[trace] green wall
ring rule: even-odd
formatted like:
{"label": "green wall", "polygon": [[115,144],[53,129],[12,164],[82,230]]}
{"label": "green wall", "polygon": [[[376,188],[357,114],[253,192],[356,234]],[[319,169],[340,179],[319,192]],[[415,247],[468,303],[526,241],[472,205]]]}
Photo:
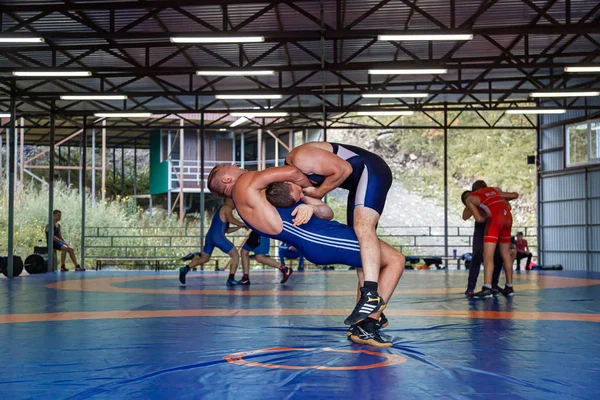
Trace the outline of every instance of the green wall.
{"label": "green wall", "polygon": [[155,131],[150,133],[150,194],[160,194],[168,192],[168,162],[161,162],[161,131]]}

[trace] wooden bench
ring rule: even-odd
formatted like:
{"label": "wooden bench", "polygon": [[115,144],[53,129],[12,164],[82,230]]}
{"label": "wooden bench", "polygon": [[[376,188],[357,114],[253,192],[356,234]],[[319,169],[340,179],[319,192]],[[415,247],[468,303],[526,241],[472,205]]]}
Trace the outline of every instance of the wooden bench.
{"label": "wooden bench", "polygon": [[[160,262],[172,261],[181,262],[178,257],[91,257],[96,260],[96,269],[97,271],[102,269],[102,262],[128,262],[133,261],[150,262],[148,263],[154,262],[154,271],[160,271]],[[219,259],[229,259],[229,256],[213,256],[210,261],[214,260],[216,265],[217,271],[219,266]],[[204,264],[197,267],[201,270],[204,270]]]}

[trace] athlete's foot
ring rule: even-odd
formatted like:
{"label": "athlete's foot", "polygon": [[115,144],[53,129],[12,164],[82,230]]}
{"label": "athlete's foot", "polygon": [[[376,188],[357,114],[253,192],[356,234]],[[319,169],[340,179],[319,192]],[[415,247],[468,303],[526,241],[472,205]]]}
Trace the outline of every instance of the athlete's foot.
{"label": "athlete's foot", "polygon": [[244,277],[239,281],[238,280],[239,285],[250,285],[251,283],[249,279],[250,278]]}
{"label": "athlete's foot", "polygon": [[467,288],[467,290],[463,293],[468,297],[473,297],[474,293],[474,289],[472,288]]}
{"label": "athlete's foot", "polygon": [[62,265],[60,269],[61,272],[65,272],[69,271],[66,267],[65,265]]}
{"label": "athlete's foot", "polygon": [[380,336],[377,327],[378,321],[371,318],[366,318],[359,324],[356,327],[351,334],[350,338],[354,343],[369,345],[377,347],[390,347],[394,344],[390,341],[385,339]]}
{"label": "athlete's foot", "polygon": [[186,276],[190,269],[188,266],[184,266],[186,267],[181,267],[179,270],[179,279],[181,283],[182,284],[186,284]]}
{"label": "athlete's foot", "polygon": [[363,288],[360,289],[361,293],[361,296],[352,313],[345,319],[344,323],[347,325],[355,325],[362,321],[370,315],[384,309],[386,305],[385,301],[378,294],[376,290],[371,290]]}
{"label": "athlete's foot", "polygon": [[85,268],[83,268],[79,265],[77,265],[75,269],[75,271],[85,271]]}
{"label": "athlete's foot", "polygon": [[281,284],[286,283],[289,278],[292,274],[293,272],[292,268],[288,267],[284,267],[286,268],[281,271],[283,274],[282,280],[280,282]]}
{"label": "athlete's foot", "polygon": [[502,293],[503,289],[496,285],[497,286],[493,286],[492,289],[493,295],[495,296]]}
{"label": "athlete's foot", "polygon": [[384,314],[382,312],[378,322],[377,323],[377,329],[382,329],[386,328],[389,324],[388,320]]}
{"label": "athlete's foot", "polygon": [[231,287],[231,286],[235,286],[240,284],[240,282],[235,280],[236,279],[228,279],[226,282],[226,286]]}
{"label": "athlete's foot", "polygon": [[511,286],[506,286],[505,288],[501,290],[501,292],[504,296],[511,297],[509,296],[514,296],[515,293],[513,287]]}
{"label": "athlete's foot", "polygon": [[357,325],[350,325],[346,333],[347,335],[347,337],[350,341],[350,338],[353,334],[357,334],[355,332]]}
{"label": "athlete's foot", "polygon": [[473,297],[482,298],[492,297],[493,295],[493,291],[492,289],[485,286],[483,286],[481,291],[474,293]]}

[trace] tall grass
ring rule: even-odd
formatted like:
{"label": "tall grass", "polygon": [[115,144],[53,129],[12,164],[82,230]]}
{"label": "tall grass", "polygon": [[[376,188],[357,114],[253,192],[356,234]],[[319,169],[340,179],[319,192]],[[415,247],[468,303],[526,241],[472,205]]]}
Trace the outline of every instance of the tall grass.
{"label": "tall grass", "polygon": [[[171,232],[179,225],[177,216],[168,217],[158,212],[151,220],[128,197],[122,198],[118,197],[114,200],[103,203],[99,198],[93,206],[90,194],[86,194],[86,226],[103,228],[102,234],[116,234],[109,230],[115,227],[125,228],[126,234],[132,236],[141,236],[148,233],[139,228],[151,227],[159,232]],[[33,248],[41,239],[45,246],[45,229],[48,219],[48,195],[47,186],[31,184],[17,190],[15,196],[14,237],[14,253],[24,258],[33,252]],[[54,209],[62,210],[62,218],[61,223],[63,236],[69,245],[73,247],[77,255],[81,255],[81,224],[82,200],[79,191],[68,187],[65,184],[58,182],[54,191]],[[0,254],[7,254],[8,240],[8,197],[4,187],[0,191],[0,232],[4,232],[0,239]],[[87,259],[86,267],[91,267],[94,259]],[[123,243],[140,239],[135,237],[130,239],[122,239]],[[112,249],[106,249],[105,255],[113,255]],[[86,245],[94,245],[93,240],[86,240]],[[179,249],[173,256],[179,255],[183,250]]]}

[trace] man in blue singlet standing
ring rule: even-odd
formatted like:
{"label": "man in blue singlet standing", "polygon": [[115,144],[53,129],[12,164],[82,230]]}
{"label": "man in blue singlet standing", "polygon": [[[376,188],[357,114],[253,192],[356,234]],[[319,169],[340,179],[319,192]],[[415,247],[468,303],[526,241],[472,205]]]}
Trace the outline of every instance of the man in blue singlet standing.
{"label": "man in blue singlet standing", "polygon": [[[232,198],[240,216],[249,228],[262,235],[291,244],[310,261],[316,264],[343,264],[361,268],[361,252],[357,236],[352,228],[331,220],[334,214],[327,205],[319,200],[304,196],[302,188],[310,187],[310,183],[305,175],[293,166],[277,167],[258,172],[241,169],[236,165],[217,165],[211,172],[208,178],[208,188],[215,194]],[[378,278],[380,295],[374,296],[370,293],[365,293],[365,301],[360,300],[352,315],[357,318],[346,325],[352,325],[349,335],[353,342],[381,347],[389,347],[393,343],[382,338],[378,332],[381,314],[397,285],[404,268],[404,256],[385,242],[379,241],[381,249],[380,274]],[[271,198],[284,197],[289,201],[286,207],[274,207],[267,199],[267,189]]]}
{"label": "man in blue singlet standing", "polygon": [[[179,269],[179,279],[182,284],[186,284],[186,274],[193,268],[209,261],[215,247],[228,254],[231,258],[230,273],[226,283],[227,286],[233,286],[239,283],[233,279],[239,263],[239,254],[237,249],[232,242],[225,237],[225,234],[234,232],[242,228],[246,228],[246,225],[235,218],[233,214],[234,207],[231,199],[226,199],[224,204],[216,211],[212,219],[210,227],[206,235],[203,249],[201,253],[190,253],[182,258],[183,261],[191,261],[188,265]],[[235,227],[229,227],[230,224]]]}
{"label": "man in blue singlet standing", "polygon": [[[320,199],[331,191],[339,187],[348,190],[347,209],[347,225],[353,227],[360,245],[364,286],[360,289],[361,293],[359,304],[377,297],[379,271],[381,263],[381,253],[376,228],[386,202],[388,192],[392,183],[392,174],[388,165],[381,157],[364,149],[355,146],[326,142],[309,142],[293,149],[286,158],[286,164],[294,166],[307,176],[313,186],[303,189],[305,195]],[[346,323],[354,324],[358,317],[358,308],[346,319]],[[365,297],[368,292],[373,297]]]}

